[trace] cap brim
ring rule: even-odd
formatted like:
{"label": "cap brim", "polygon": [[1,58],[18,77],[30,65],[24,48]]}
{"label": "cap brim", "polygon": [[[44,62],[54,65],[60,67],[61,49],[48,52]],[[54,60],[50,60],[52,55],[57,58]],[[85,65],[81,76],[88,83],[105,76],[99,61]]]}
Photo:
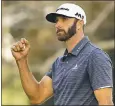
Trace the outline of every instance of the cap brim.
{"label": "cap brim", "polygon": [[[47,14],[46,17],[47,21],[54,23],[56,22],[56,17],[59,16],[67,16],[62,14],[56,13],[49,13],[51,14]],[[69,17],[68,15],[67,17]]]}
{"label": "cap brim", "polygon": [[55,23],[56,18],[58,14],[54,13],[49,13],[51,14],[47,14],[46,17],[47,21],[54,23]]}

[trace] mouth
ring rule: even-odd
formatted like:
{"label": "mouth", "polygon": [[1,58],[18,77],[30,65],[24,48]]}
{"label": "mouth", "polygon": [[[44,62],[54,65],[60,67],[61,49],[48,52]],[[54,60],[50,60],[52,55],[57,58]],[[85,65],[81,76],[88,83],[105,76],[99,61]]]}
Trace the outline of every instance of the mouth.
{"label": "mouth", "polygon": [[56,33],[59,33],[65,31],[62,29],[57,29]]}
{"label": "mouth", "polygon": [[62,33],[64,31],[58,31],[55,33],[59,34],[57,33]]}
{"label": "mouth", "polygon": [[64,31],[59,31],[56,33],[60,33]]}

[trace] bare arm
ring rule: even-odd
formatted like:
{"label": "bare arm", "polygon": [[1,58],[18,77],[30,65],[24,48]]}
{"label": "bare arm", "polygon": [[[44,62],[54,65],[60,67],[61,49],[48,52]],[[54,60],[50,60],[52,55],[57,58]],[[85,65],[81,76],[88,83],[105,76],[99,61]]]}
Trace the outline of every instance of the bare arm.
{"label": "bare arm", "polygon": [[95,90],[94,93],[96,97],[96,98],[98,101],[99,105],[113,105],[112,98],[112,88],[102,88]]}
{"label": "bare arm", "polygon": [[27,61],[27,57],[30,47],[30,46],[27,40],[25,39],[21,39],[21,41],[13,45],[12,49],[12,53],[16,61],[19,71],[22,85],[25,92],[30,100],[31,103],[34,104],[40,104],[48,98],[53,95],[52,83],[52,79],[50,77],[46,76],[44,76],[40,82],[37,82],[33,75],[32,74],[29,70],[28,64]]}

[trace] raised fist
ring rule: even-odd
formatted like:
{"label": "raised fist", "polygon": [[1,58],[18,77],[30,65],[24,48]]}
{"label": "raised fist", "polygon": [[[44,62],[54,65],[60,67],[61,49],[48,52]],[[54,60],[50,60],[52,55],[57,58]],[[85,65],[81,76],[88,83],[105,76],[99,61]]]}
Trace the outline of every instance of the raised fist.
{"label": "raised fist", "polygon": [[22,59],[26,59],[29,52],[30,48],[29,42],[24,38],[21,38],[21,40],[17,42],[11,47],[11,51],[13,56],[16,60],[17,61],[21,60]]}

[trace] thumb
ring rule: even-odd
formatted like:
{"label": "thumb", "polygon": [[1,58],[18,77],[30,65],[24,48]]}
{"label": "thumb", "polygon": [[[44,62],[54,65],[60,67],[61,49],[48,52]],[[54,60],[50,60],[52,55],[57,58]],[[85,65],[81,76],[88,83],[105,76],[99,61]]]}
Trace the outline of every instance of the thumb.
{"label": "thumb", "polygon": [[21,38],[21,40],[22,44],[23,44],[27,47],[31,46],[29,45],[29,41],[24,38]]}

